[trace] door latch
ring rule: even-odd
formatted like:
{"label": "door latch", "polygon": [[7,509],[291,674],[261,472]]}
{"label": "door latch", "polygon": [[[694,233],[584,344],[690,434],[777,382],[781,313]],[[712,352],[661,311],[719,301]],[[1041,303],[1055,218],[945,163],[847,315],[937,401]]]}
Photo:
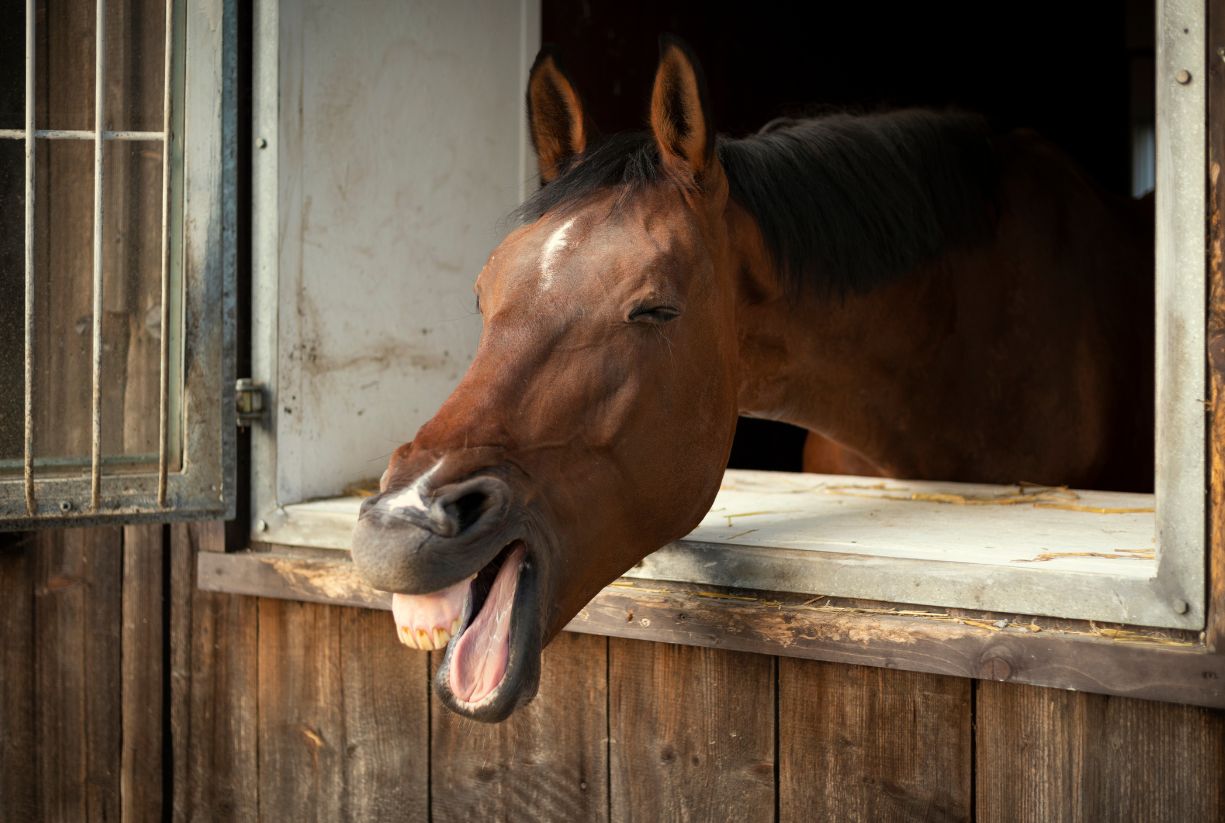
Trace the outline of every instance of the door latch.
{"label": "door latch", "polygon": [[266,415],[265,390],[263,385],[256,382],[250,378],[241,378],[236,381],[235,394],[237,424],[240,429],[247,429],[254,423],[259,423],[263,421]]}

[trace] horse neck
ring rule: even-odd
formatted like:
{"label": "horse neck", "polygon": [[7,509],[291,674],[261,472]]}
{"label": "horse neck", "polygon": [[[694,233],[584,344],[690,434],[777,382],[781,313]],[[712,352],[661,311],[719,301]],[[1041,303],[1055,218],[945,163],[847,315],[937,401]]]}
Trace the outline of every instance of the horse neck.
{"label": "horse neck", "polygon": [[1104,198],[1066,158],[1024,134],[1003,147],[997,196],[999,221],[985,241],[944,254],[868,293],[846,296],[786,295],[754,219],[733,202],[725,212],[730,265],[739,282],[737,325],[740,359],[740,406],[742,413],[796,424],[853,449],[888,475],[998,482],[1033,481],[1142,490],[1151,479],[1153,317],[1151,219],[1131,203]]}
{"label": "horse neck", "polygon": [[948,401],[939,395],[952,381],[948,372],[958,364],[947,356],[954,327],[954,302],[950,298],[958,268],[938,259],[925,269],[863,294],[842,297],[786,293],[751,218],[741,211],[729,218],[731,246],[737,250],[741,283],[737,316],[740,360],[740,413],[787,422],[821,434],[860,453],[889,476],[936,476],[952,469],[940,464],[957,462],[958,456],[941,454],[941,444],[912,435],[924,418],[936,418]]}

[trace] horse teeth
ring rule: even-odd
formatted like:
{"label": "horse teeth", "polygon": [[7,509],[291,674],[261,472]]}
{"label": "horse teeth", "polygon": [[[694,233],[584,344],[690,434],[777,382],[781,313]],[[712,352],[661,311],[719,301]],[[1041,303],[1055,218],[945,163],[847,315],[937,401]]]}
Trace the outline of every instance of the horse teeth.
{"label": "horse teeth", "polygon": [[401,627],[399,634],[400,643],[410,648],[417,649],[417,645],[413,637],[412,631],[407,627]]}
{"label": "horse teeth", "polygon": [[426,629],[422,628],[417,628],[416,633],[417,647],[422,650],[429,650],[433,647],[432,640]]}
{"label": "horse teeth", "polygon": [[445,648],[451,636],[445,628],[439,627],[434,628],[434,638],[435,644],[434,648],[440,650]]}
{"label": "horse teeth", "polygon": [[456,617],[452,622],[450,629],[450,635],[453,637],[459,633],[460,629],[460,619]]}

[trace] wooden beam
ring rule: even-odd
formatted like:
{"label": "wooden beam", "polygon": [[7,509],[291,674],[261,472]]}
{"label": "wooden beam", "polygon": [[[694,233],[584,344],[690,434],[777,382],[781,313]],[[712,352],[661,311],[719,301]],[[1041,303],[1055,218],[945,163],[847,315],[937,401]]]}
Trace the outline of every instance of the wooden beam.
{"label": "wooden beam", "polygon": [[[1201,644],[1175,634],[1081,624],[1033,631],[1029,620],[1006,621],[1003,629],[985,621],[943,610],[840,605],[795,595],[718,589],[671,582],[620,580],[605,588],[567,627],[570,631],[696,646],[703,646],[1061,688],[1225,708],[1225,656],[1208,652]],[[349,560],[259,552],[199,555],[199,584],[202,589],[344,605],[389,608],[389,597],[362,584]]]}

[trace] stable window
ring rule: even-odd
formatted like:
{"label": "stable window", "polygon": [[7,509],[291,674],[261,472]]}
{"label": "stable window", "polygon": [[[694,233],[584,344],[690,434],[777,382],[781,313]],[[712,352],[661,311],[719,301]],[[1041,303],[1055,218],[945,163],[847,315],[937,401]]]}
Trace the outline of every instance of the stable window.
{"label": "stable window", "polygon": [[[309,7],[297,0],[266,0],[258,5],[255,40],[256,200],[254,299],[255,379],[267,388],[272,417],[254,435],[252,537],[259,545],[345,551],[360,500],[351,490],[383,470],[388,454],[434,412],[464,370],[479,335],[479,319],[471,309],[471,281],[506,227],[500,221],[523,194],[533,169],[523,125],[522,88],[539,39],[539,8],[532,2],[441,9],[415,3],[393,15],[365,6],[361,13]],[[1001,487],[730,470],[710,514],[694,534],[647,557],[628,577],[1181,629],[1204,627],[1204,336],[1205,8],[1199,1],[1172,0],[1159,5],[1156,44],[1157,373],[1156,494],[1148,495],[1027,487]],[[1134,184],[1143,191],[1150,134],[1140,103],[1128,133]]]}
{"label": "stable window", "polygon": [[223,10],[221,0],[151,0],[135,3],[29,1],[8,20],[0,50],[0,426],[0,523],[11,529],[43,524],[233,515],[232,382],[224,378],[232,372],[233,230],[233,78],[224,61],[223,44],[233,29],[214,24]]}

